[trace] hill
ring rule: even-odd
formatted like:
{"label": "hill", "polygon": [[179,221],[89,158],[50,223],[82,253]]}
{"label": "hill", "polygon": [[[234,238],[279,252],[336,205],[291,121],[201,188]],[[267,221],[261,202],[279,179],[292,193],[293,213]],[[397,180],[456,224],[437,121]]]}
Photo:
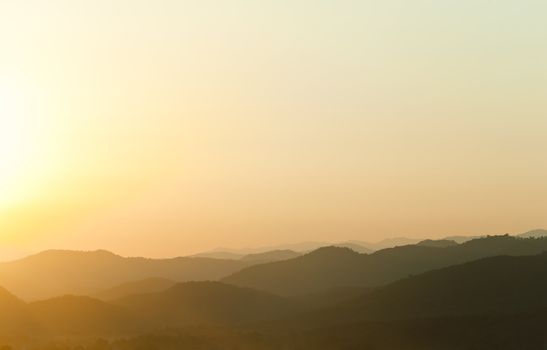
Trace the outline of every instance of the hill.
{"label": "hill", "polygon": [[439,247],[443,248],[444,247],[453,246],[458,244],[456,241],[452,240],[445,239],[439,240],[433,240],[427,239],[429,240],[424,240],[417,243],[416,245],[423,246],[435,247]]}
{"label": "hill", "polygon": [[536,229],[518,235],[518,237],[527,238],[537,238],[546,237],[547,235],[547,230],[543,229]]}
{"label": "hill", "polygon": [[387,238],[377,242],[372,243],[368,242],[355,242],[361,245],[365,246],[374,251],[407,245],[412,245],[418,243],[421,239],[410,238],[404,237],[395,237],[393,238]]}
{"label": "hill", "polygon": [[189,256],[191,257],[210,258],[217,259],[238,260],[245,256],[247,254],[241,254],[228,251],[216,250],[212,251],[203,252]]}
{"label": "hill", "polygon": [[355,279],[359,274],[364,261],[367,255],[357,253],[348,248],[332,247],[325,247],[294,259],[259,265],[254,268],[247,268],[224,279],[223,282],[246,287],[258,289],[281,295],[287,295],[310,294],[337,287],[353,286],[360,283]]}
{"label": "hill", "polygon": [[292,259],[301,255],[302,254],[291,250],[273,250],[268,252],[252,254],[247,255],[241,258],[241,260],[250,262],[261,263],[277,261]]}
{"label": "hill", "polygon": [[0,287],[0,336],[5,336],[22,335],[30,333],[35,330],[36,326],[30,314],[26,304],[24,302],[13,295],[5,289]]}
{"label": "hill", "polygon": [[282,298],[266,293],[246,288],[237,287],[215,282],[188,282],[178,284],[162,292],[137,295],[130,296],[113,301],[114,304],[121,306],[160,326],[178,327],[192,325],[229,325],[233,326],[256,322],[280,319],[289,315],[293,315],[298,308],[292,303]]}
{"label": "hill", "polygon": [[544,330],[547,319],[547,281],[544,277],[547,273],[547,252],[533,256],[495,256],[427,272],[392,283],[335,306],[294,317],[263,328],[283,330],[290,329],[301,338],[298,342],[312,348],[335,348],[414,349],[542,349],[547,341]]}
{"label": "hill", "polygon": [[122,283],[155,277],[170,279],[178,281],[201,280],[217,280],[252,264],[251,262],[205,258],[194,258],[180,257],[168,259],[151,259],[136,257],[122,257],[106,251],[95,251],[87,252],[73,251],[51,250],[11,262],[0,263],[0,280],[5,287],[23,299],[29,300],[44,299],[66,294],[91,295],[105,289]]}
{"label": "hill", "polygon": [[89,297],[81,296],[63,296],[42,301],[34,302],[28,305],[33,318],[40,326],[43,332],[49,335],[71,336],[82,335],[88,336],[93,335],[118,335],[135,333],[143,329],[143,323],[138,320],[134,315],[122,308]]}
{"label": "hill", "polygon": [[[277,245],[264,247],[235,249],[219,248],[214,250],[200,253],[193,255],[193,257],[207,257],[219,259],[231,259],[235,260],[244,258],[247,256],[251,256],[261,254],[273,254],[273,252],[282,251],[292,251],[300,254],[304,254],[322,247],[334,246],[339,247],[346,247],[361,253],[370,253],[374,251],[374,249],[369,248],[369,243],[358,241],[344,241],[335,243],[322,241],[305,241],[303,242]],[[401,240],[386,240],[385,244],[389,245],[391,248],[390,242],[398,242]],[[412,240],[412,242],[418,242],[418,240]],[[406,238],[405,242],[410,241]]]}
{"label": "hill", "polygon": [[314,293],[338,287],[376,287],[413,275],[419,274],[427,271],[482,258],[500,255],[535,255],[547,250],[547,238],[533,239],[516,238],[507,236],[492,236],[473,240],[457,245],[445,247],[436,247],[416,245],[410,245],[381,250],[369,255],[359,254],[349,249],[332,247],[323,248],[294,259],[249,267],[223,279],[222,282],[262,290],[281,295],[293,295]]}
{"label": "hill", "polygon": [[95,298],[105,301],[108,301],[135,294],[140,294],[158,292],[167,289],[178,283],[175,281],[164,278],[148,278],[146,279],[123,283],[114,287],[109,288],[99,292],[94,295]]}
{"label": "hill", "polygon": [[513,314],[540,310],[547,307],[547,281],[544,277],[547,273],[547,253],[534,256],[503,256],[493,257],[428,272],[421,275],[401,280],[372,292],[356,301],[348,303],[345,307],[355,313],[357,309],[360,316],[369,319],[411,319],[454,316],[494,314]]}
{"label": "hill", "polygon": [[348,248],[358,253],[365,254],[370,254],[374,252],[374,250],[369,248],[363,244],[362,243],[358,243],[354,241],[347,241],[349,242],[345,242],[334,244],[331,246],[342,248]]}

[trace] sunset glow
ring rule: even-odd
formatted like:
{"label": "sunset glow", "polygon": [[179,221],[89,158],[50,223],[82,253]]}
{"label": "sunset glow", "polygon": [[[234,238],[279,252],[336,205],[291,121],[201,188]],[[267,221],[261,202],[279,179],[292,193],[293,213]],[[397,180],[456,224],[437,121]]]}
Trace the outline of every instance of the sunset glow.
{"label": "sunset glow", "polygon": [[281,350],[373,349],[378,350],[547,350],[547,75],[547,0],[0,0],[0,350]]}
{"label": "sunset glow", "polygon": [[9,205],[21,199],[20,196],[24,196],[25,188],[30,185],[26,182],[30,174],[34,171],[33,166],[36,162],[39,162],[37,151],[40,147],[32,137],[32,125],[28,124],[32,122],[33,113],[30,107],[31,103],[17,86],[8,82],[3,85],[0,84],[0,207]]}
{"label": "sunset glow", "polygon": [[[29,0],[24,6],[15,1],[0,2],[0,208],[0,230],[34,238],[38,233],[29,223],[35,217],[52,229],[40,233],[41,241],[24,241],[30,251],[51,247],[82,248],[91,245],[124,253],[162,256],[189,253],[218,246],[261,245],[298,239],[379,239],[401,235],[413,236],[526,231],[531,227],[547,226],[546,98],[546,64],[544,3],[530,0],[528,7],[514,1],[411,2],[399,0],[350,2],[345,6],[327,1],[266,2],[189,2]],[[140,242],[128,247],[123,243],[129,236]],[[19,216],[5,214],[18,207]]]}

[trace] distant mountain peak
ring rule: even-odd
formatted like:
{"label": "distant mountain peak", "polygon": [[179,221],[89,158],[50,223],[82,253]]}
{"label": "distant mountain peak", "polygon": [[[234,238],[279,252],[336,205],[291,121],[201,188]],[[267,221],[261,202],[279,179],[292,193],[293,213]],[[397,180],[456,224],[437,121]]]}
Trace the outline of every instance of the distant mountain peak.
{"label": "distant mountain peak", "polygon": [[359,255],[361,254],[357,252],[348,247],[336,246],[325,246],[327,247],[322,247],[315,250],[307,254],[307,256],[316,256],[335,257],[343,255],[348,256],[354,256]]}
{"label": "distant mountain peak", "polygon": [[416,244],[420,246],[437,247],[441,248],[458,245],[457,241],[447,239],[443,239],[437,240],[436,240],[429,239],[421,241]]}
{"label": "distant mountain peak", "polygon": [[262,262],[262,261],[266,262],[286,260],[294,258],[299,256],[302,254],[292,250],[286,249],[281,249],[277,250],[274,250],[262,253],[249,254],[241,258],[242,261],[253,261]]}
{"label": "distant mountain peak", "polygon": [[20,299],[14,295],[5,288],[0,286],[0,301],[23,302]]}
{"label": "distant mountain peak", "polygon": [[34,258],[39,257],[64,256],[73,256],[77,255],[86,256],[93,256],[114,257],[120,257],[120,256],[109,251],[103,249],[86,251],[84,250],[75,250],[53,249],[48,249],[22,259]]}
{"label": "distant mountain peak", "polygon": [[518,235],[518,237],[523,237],[527,238],[532,237],[542,237],[547,236],[547,230],[538,228],[538,229],[531,230],[524,233]]}

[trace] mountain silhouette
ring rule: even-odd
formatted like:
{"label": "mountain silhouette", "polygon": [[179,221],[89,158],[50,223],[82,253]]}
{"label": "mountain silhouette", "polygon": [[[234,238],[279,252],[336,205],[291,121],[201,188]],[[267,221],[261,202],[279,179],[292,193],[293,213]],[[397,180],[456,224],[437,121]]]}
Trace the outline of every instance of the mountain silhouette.
{"label": "mountain silhouette", "polygon": [[356,252],[363,254],[370,254],[374,252],[374,250],[369,248],[365,244],[355,241],[347,241],[349,242],[344,242],[331,245],[331,246],[335,247],[344,248],[348,248]]}
{"label": "mountain silhouette", "polygon": [[320,309],[336,306],[348,301],[357,299],[371,292],[373,289],[358,287],[340,287],[309,294],[291,296],[286,298],[298,304],[305,309],[305,311]]}
{"label": "mountain silhouette", "polygon": [[536,229],[518,235],[518,237],[527,238],[537,238],[546,237],[547,235],[547,230],[543,229]]}
{"label": "mountain silhouette", "polygon": [[5,289],[0,287],[0,336],[5,336],[22,335],[30,333],[36,329],[36,326],[25,302],[19,299]]}
{"label": "mountain silhouette", "polygon": [[547,310],[547,281],[544,277],[547,273],[547,253],[533,256],[497,256],[431,271],[415,276],[403,279],[369,292],[359,297],[331,308],[318,311],[299,319],[295,324],[318,327],[322,327],[338,323],[348,324],[366,321],[388,321],[433,319],[445,317],[488,316],[513,315]]}
{"label": "mountain silhouette", "polygon": [[409,245],[381,250],[369,255],[360,254],[346,248],[326,247],[294,259],[248,267],[223,279],[223,282],[270,292],[280,295],[293,295],[314,293],[338,287],[376,287],[413,275],[436,269],[487,257],[502,255],[535,255],[547,250],[547,238],[527,239],[506,236],[492,236],[473,240],[457,245],[445,247],[435,247],[419,245]]}
{"label": "mountain silhouette", "polygon": [[272,251],[265,252],[263,253],[249,254],[241,258],[241,260],[250,262],[261,263],[279,261],[291,259],[297,257],[302,254],[291,250],[274,250]]}
{"label": "mountain silhouette", "polygon": [[211,258],[215,259],[219,259],[238,260],[248,254],[244,253],[236,253],[228,251],[216,250],[212,251],[203,252],[189,256],[192,257]]}
{"label": "mountain silhouette", "polygon": [[114,287],[109,288],[94,294],[95,298],[105,301],[109,301],[131,295],[149,293],[165,290],[178,283],[176,281],[164,278],[148,278],[146,279],[123,283]]}
{"label": "mountain silhouette", "polygon": [[[375,249],[368,248],[370,243],[352,240],[354,241],[331,242],[319,241],[307,241],[289,244],[282,244],[273,246],[253,248],[234,249],[220,248],[213,250],[200,253],[193,255],[195,257],[206,257],[220,259],[233,259],[235,260],[244,258],[245,256],[261,254],[275,254],[272,252],[281,251],[293,251],[300,254],[304,254],[323,247],[335,246],[338,247],[346,247],[361,253],[372,253]],[[410,241],[414,243],[418,242],[420,240],[415,240],[405,239],[405,243]],[[391,247],[387,241],[386,244]]]}
{"label": "mountain silhouette", "polygon": [[492,257],[428,272],[420,275],[399,281],[373,292],[348,305],[353,310],[358,310],[363,317],[381,319],[429,318],[431,317],[494,314],[502,313],[507,314],[526,312],[547,308],[547,271],[547,252],[534,256],[502,256]]}
{"label": "mountain silhouette", "polygon": [[144,294],[129,296],[113,301],[114,304],[119,305],[150,321],[162,326],[180,327],[191,325],[236,325],[278,319],[294,314],[298,307],[285,299],[263,292],[229,285],[216,282],[188,282],[178,284],[162,292]]}
{"label": "mountain silhouette", "polygon": [[122,257],[106,251],[93,251],[89,252],[54,250],[50,250],[22,259],[10,262],[0,263],[0,280],[3,286],[18,296],[26,300],[44,299],[66,294],[85,295],[92,295],[100,291],[125,282],[155,277],[170,279],[178,281],[201,280],[216,280],[245,267],[252,265],[252,262],[203,258],[196,258],[180,257],[168,259],[152,259],[136,257]]}
{"label": "mountain silhouette", "polygon": [[448,236],[441,239],[445,240],[454,241],[459,244],[464,243],[471,240],[480,238],[484,238],[486,236],[461,236],[455,235],[457,236]]}
{"label": "mountain silhouette", "polygon": [[287,295],[310,294],[337,287],[343,287],[356,285],[355,277],[360,274],[361,267],[367,255],[357,253],[348,248],[332,247],[324,247],[310,253],[294,259],[259,265],[254,268],[247,268],[224,279],[223,282],[246,287],[262,290],[281,295]]}
{"label": "mountain silhouette", "polygon": [[452,240],[445,239],[439,240],[434,240],[428,239],[419,242],[415,245],[423,246],[436,247],[445,248],[443,247],[453,246],[458,244],[456,241]]}
{"label": "mountain silhouette", "polygon": [[113,305],[85,296],[63,296],[42,301],[34,302],[28,305],[34,320],[40,325],[42,330],[47,334],[52,335],[70,336],[83,335],[87,336],[94,335],[111,335],[132,334],[144,329],[143,323],[134,315],[120,307]]}
{"label": "mountain silhouette", "polygon": [[356,243],[366,247],[374,251],[395,247],[399,246],[410,245],[418,243],[421,239],[412,238],[404,237],[395,237],[393,238],[387,238],[377,242],[367,242],[353,241]]}

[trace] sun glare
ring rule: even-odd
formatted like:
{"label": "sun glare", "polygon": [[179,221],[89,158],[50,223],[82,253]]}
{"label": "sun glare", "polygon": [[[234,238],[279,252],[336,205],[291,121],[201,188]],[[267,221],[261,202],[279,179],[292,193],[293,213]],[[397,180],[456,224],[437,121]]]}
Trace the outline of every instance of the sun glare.
{"label": "sun glare", "polygon": [[14,84],[12,85],[0,82],[0,207],[12,204],[20,199],[25,191],[26,183],[26,178],[31,175],[33,161],[37,161],[36,151],[38,146],[32,136],[33,132],[30,97],[25,95],[24,90]]}

